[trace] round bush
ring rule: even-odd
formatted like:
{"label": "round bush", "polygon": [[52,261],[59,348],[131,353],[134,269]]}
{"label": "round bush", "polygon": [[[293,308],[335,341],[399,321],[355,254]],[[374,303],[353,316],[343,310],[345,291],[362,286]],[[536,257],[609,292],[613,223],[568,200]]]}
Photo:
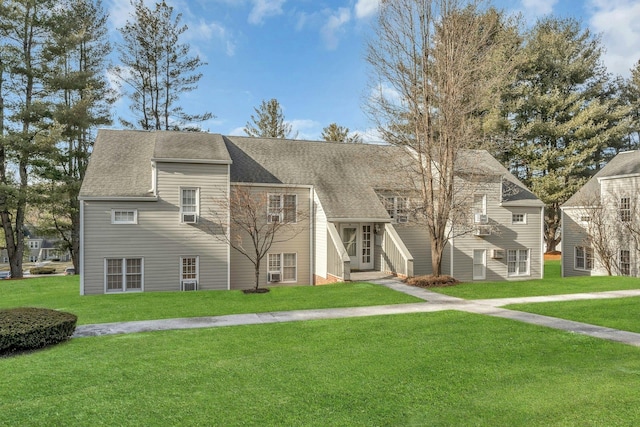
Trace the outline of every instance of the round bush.
{"label": "round bush", "polygon": [[22,307],[18,308],[0,310],[0,355],[17,351],[37,349],[67,340],[75,330],[77,318],[74,314],[43,308]]}

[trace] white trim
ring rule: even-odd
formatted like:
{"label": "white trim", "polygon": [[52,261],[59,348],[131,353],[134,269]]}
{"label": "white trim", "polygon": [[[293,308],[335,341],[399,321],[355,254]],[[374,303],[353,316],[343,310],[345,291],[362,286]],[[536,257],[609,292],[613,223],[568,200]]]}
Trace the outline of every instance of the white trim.
{"label": "white trim", "polygon": [[[231,261],[230,257],[231,251],[231,244],[226,244],[227,256],[226,254],[227,274],[227,290],[231,290]],[[226,209],[227,213],[227,226],[225,231],[226,235],[227,242],[229,242],[231,234],[230,235],[231,214],[228,205]],[[231,193],[230,172],[230,164],[227,167],[227,185],[226,194],[228,198]]]}
{"label": "white trim", "polygon": [[[506,252],[507,277],[527,277],[531,276],[531,250],[528,248],[518,248],[514,249],[507,249]],[[520,272],[518,267],[520,262],[520,251],[527,251],[527,259],[526,272]],[[515,264],[516,268],[516,272],[512,273],[509,272],[509,264],[510,262],[509,253],[515,251],[516,255]]]}
{"label": "white trim", "polygon": [[230,185],[241,186],[262,187],[285,188],[297,188],[312,189],[313,185],[286,184],[275,183],[271,184],[265,183],[238,182],[237,182],[230,182]]}
{"label": "white trim", "polygon": [[195,258],[196,289],[200,290],[200,285],[199,262],[199,255],[181,255],[179,258],[179,289],[182,290],[182,282],[185,280],[194,280],[192,279],[185,279],[183,276],[184,271],[183,270],[183,263],[184,259],[191,259]]}
{"label": "white trim", "polygon": [[[512,212],[511,215],[511,224],[514,225],[527,225],[528,221],[528,217],[527,213],[517,212]],[[514,221],[514,216],[517,215],[522,216],[523,220],[521,221]]]}
{"label": "white trim", "polygon": [[315,266],[316,262],[315,255],[315,230],[316,228],[314,203],[315,205],[314,194],[315,190],[314,190],[313,185],[309,190],[309,199],[310,197],[309,206],[309,239],[310,243],[309,248],[309,285],[314,285],[314,275],[316,270]]}
{"label": "white trim", "polygon": [[[273,253],[267,253],[267,283],[298,283],[298,272],[299,268],[298,257],[298,252],[275,252]],[[295,280],[284,280],[284,261],[285,255],[295,255]],[[270,258],[273,254],[273,256],[277,255],[279,258],[279,270],[270,270]],[[280,274],[280,280],[273,282],[269,281],[269,277],[271,273],[276,273]]]}
{"label": "white trim", "polygon": [[[573,248],[573,269],[577,271],[581,271],[590,272],[594,270],[595,266],[595,255],[593,247],[587,246],[575,245]],[[577,266],[577,253],[579,247],[583,250],[583,267]],[[591,268],[587,268],[587,252],[588,248],[591,252]]]}
{"label": "white trim", "polygon": [[[196,217],[196,221],[197,223],[200,216],[200,187],[186,186],[179,186],[179,220],[180,224],[188,224],[183,221],[183,214],[191,214],[195,213]],[[183,212],[183,190],[195,190],[195,212]]]}
{"label": "white trim", "polygon": [[[544,235],[545,213],[545,208],[543,205],[540,209],[540,225],[541,223],[540,230],[540,259],[539,263],[540,267],[540,279],[544,278],[544,254],[545,250]],[[564,243],[565,239],[563,237],[561,240],[561,251],[565,250],[564,249]],[[561,259],[561,277],[563,277],[563,262]],[[561,227],[562,225],[562,216],[563,212],[561,212]]]}
{"label": "white trim", "polygon": [[103,196],[80,196],[77,198],[81,201],[124,201],[147,202],[156,202],[160,199],[157,195],[144,197],[145,196]]}
{"label": "white trim", "polygon": [[597,179],[600,184],[601,181],[608,180],[618,179],[629,178],[633,178],[640,177],[640,173],[633,173],[631,174],[627,174],[608,176],[598,177]]}
{"label": "white trim", "polygon": [[[277,222],[285,224],[298,224],[298,195],[295,193],[267,193],[267,223],[273,223],[272,217],[278,215],[279,217]],[[286,196],[291,196],[295,197],[294,221],[285,221],[285,205],[286,207],[285,198]],[[278,196],[280,201],[278,206],[277,213],[271,213],[270,208],[270,201],[272,196]]]}
{"label": "white trim", "polygon": [[390,224],[394,222],[388,217],[384,218],[345,218],[327,217],[327,222],[340,223],[360,223],[364,222],[377,223],[388,223]]}
{"label": "white trim", "polygon": [[[475,280],[486,280],[487,256],[487,249],[472,249],[472,278],[475,282]],[[476,276],[475,271],[475,266],[482,266],[482,276]],[[476,263],[476,252],[482,252],[482,263]]]}
{"label": "white trim", "polygon": [[[120,225],[125,224],[138,224],[138,210],[136,209],[126,209],[115,208],[111,209],[111,224],[116,224]],[[131,221],[117,221],[115,217],[115,212],[133,212],[133,220]]]}
{"label": "white trim", "polygon": [[[103,257],[103,294],[121,294],[143,292],[145,287],[144,284],[145,271],[144,266],[144,257],[140,256],[127,256],[123,257]],[[107,262],[109,260],[121,260],[122,276],[122,284],[123,288],[118,291],[112,290],[108,290],[107,285],[107,269],[108,271]],[[127,284],[126,281],[126,260],[131,260],[133,259],[138,259],[141,261],[140,266],[141,271],[140,272],[141,278],[140,289],[129,290],[125,290]]]}
{"label": "white trim", "polygon": [[199,164],[225,164],[229,165],[233,162],[230,160],[215,160],[193,159],[167,158],[158,158],[152,157],[151,160],[157,163],[176,163]]}
{"label": "white trim", "polygon": [[85,295],[85,273],[84,269],[85,263],[85,248],[84,246],[85,242],[84,233],[85,229],[84,218],[84,206],[85,202],[81,200],[80,203],[80,218],[79,247],[80,255],[79,253],[80,281],[80,295]]}

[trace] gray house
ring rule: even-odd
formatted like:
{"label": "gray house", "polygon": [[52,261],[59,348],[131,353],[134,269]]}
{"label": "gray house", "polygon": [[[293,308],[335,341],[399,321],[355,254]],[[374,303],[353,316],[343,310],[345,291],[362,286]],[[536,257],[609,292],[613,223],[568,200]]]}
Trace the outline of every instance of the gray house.
{"label": "gray house", "polygon": [[640,276],[639,262],[640,224],[640,204],[640,151],[631,151],[618,154],[610,161],[562,206],[562,276],[621,275]]}
{"label": "gray house", "polygon": [[[287,221],[298,230],[289,240],[273,244],[260,272],[260,285],[300,284],[309,285],[349,280],[353,271],[384,271],[404,277],[431,273],[430,242],[416,212],[411,181],[403,149],[389,146],[238,137],[204,133],[100,130],[81,190],[81,294],[116,292],[200,289],[243,289],[253,285],[254,269],[250,261],[215,233],[237,233],[233,226],[216,228],[216,218],[230,218],[231,210],[225,202],[232,189],[249,189],[253,195],[267,197],[263,221]],[[470,174],[460,171],[461,188],[466,192],[468,225],[452,231],[443,259],[443,272],[465,281],[530,279],[543,277],[542,203],[486,151],[468,151],[463,157],[481,173]]]}

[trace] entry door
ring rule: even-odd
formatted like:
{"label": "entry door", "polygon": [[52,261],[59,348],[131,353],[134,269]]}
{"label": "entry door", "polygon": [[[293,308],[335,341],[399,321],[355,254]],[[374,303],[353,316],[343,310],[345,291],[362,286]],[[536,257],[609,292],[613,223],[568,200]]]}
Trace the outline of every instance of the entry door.
{"label": "entry door", "polygon": [[341,231],[342,241],[345,248],[350,258],[351,266],[354,269],[359,269],[358,244],[358,226],[350,224],[342,224],[341,227]]}
{"label": "entry door", "polygon": [[361,224],[360,246],[359,250],[360,256],[360,269],[364,270],[373,268],[373,228],[372,224]]}

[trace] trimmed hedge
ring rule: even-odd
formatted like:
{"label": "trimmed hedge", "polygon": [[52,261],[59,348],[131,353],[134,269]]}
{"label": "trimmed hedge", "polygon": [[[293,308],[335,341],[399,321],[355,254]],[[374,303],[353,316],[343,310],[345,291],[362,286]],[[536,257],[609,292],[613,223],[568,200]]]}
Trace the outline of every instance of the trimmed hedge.
{"label": "trimmed hedge", "polygon": [[74,333],[76,326],[77,316],[73,314],[44,308],[21,307],[10,309],[0,310],[0,354],[12,353],[16,351],[31,350],[40,348],[67,340]]}
{"label": "trimmed hedge", "polygon": [[52,274],[56,272],[56,269],[53,267],[48,267],[44,266],[46,267],[34,267],[30,269],[30,273],[35,275],[36,274]]}

